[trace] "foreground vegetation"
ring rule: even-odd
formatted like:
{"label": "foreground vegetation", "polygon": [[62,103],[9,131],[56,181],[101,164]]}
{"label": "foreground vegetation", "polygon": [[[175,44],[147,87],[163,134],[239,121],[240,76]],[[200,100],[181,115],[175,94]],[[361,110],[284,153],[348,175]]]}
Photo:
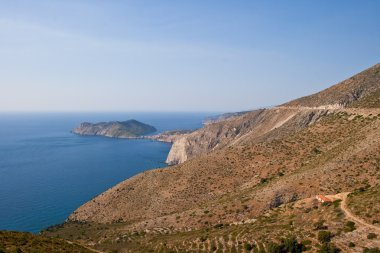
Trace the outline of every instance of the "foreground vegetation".
{"label": "foreground vegetation", "polygon": [[[376,241],[368,240],[368,232],[364,233],[367,229],[347,219],[341,208],[341,203],[339,199],[332,203],[322,204],[312,197],[280,206],[269,211],[256,219],[248,220],[244,222],[227,224],[223,223],[206,225],[202,228],[189,231],[178,231],[167,228],[157,228],[152,230],[126,231],[123,223],[104,224],[86,223],[67,223],[63,225],[49,228],[44,234],[50,236],[75,240],[83,244],[90,244],[102,251],[125,252],[266,252],[270,253],[285,252],[324,252],[328,253],[353,251],[360,252],[376,252]],[[367,191],[372,191],[375,189],[370,187]]]}
{"label": "foreground vegetation", "polygon": [[70,243],[62,239],[56,238],[49,238],[29,233],[18,232],[8,231],[0,231],[0,253],[19,253],[23,252],[28,253],[56,253],[65,252],[84,253],[88,253],[95,252],[74,243]]}

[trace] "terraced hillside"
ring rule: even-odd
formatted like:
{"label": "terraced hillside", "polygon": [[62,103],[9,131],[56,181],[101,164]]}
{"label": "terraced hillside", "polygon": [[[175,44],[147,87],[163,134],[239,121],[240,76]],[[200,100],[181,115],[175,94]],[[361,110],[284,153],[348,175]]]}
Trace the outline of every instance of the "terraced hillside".
{"label": "terraced hillside", "polygon": [[[346,209],[337,202],[329,206],[318,205],[312,198],[317,194],[334,195],[345,192],[355,192],[348,199],[350,207],[361,202],[353,195],[360,191],[376,191],[380,184],[380,109],[374,103],[380,87],[378,70],[380,65],[377,65],[319,94],[274,108],[258,110],[209,125],[182,138],[178,153],[182,163],[171,167],[144,172],[115,186],[79,208],[70,216],[66,224],[46,232],[48,235],[74,239],[100,249],[116,249],[120,252],[135,252],[139,251],[168,252],[202,251],[237,252],[249,251],[274,252],[276,247],[283,247],[291,238],[293,244],[303,249],[308,248],[312,251],[336,252],[330,241],[346,252],[361,252],[366,248],[380,247],[377,232],[362,224],[354,231]],[[352,91],[360,91],[360,95],[351,100]],[[376,211],[378,204],[371,201]],[[371,208],[370,215],[377,217]]]}

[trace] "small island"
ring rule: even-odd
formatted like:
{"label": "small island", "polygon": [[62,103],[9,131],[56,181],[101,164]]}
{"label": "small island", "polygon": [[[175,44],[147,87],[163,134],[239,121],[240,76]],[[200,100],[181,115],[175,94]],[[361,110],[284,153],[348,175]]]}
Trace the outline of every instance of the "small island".
{"label": "small island", "polygon": [[131,119],[133,120],[121,121],[116,121],[95,123],[83,122],[77,127],[72,130],[72,132],[79,135],[90,136],[102,136],[116,138],[138,138],[144,135],[150,134],[156,132],[157,130],[156,128],[150,125]]}

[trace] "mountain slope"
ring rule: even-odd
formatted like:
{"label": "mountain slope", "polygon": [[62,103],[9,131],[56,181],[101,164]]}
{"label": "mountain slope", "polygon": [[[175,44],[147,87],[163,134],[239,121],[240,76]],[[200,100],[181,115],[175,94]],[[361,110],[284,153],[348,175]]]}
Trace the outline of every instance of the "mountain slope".
{"label": "mountain slope", "polygon": [[[380,186],[380,108],[373,106],[366,108],[367,102],[378,99],[379,74],[375,73],[379,64],[339,85],[322,92],[327,98],[316,95],[273,108],[254,111],[223,121],[208,125],[181,138],[184,146],[176,148],[187,161],[176,160],[183,163],[167,168],[148,171],[135,176],[108,190],[79,208],[69,217],[68,222],[60,232],[72,229],[72,224],[86,224],[82,227],[102,226],[108,236],[121,237],[115,231],[130,233],[134,231],[145,231],[149,238],[154,231],[162,231],[169,234],[165,240],[174,239],[185,231],[201,231],[221,224],[237,224],[236,231],[244,231],[247,226],[239,226],[264,216],[272,209],[320,194],[335,194]],[[360,95],[353,100],[347,99],[352,90],[361,90]],[[343,237],[336,243],[346,249],[344,245],[352,237]],[[274,238],[278,234],[268,229],[265,236]],[[306,232],[312,229],[310,223],[303,225]],[[204,251],[212,251],[210,241]],[[219,235],[214,229],[211,236]],[[289,215],[302,215],[296,211]],[[337,103],[338,107],[327,107]],[[362,246],[374,244],[365,242]],[[260,230],[252,233],[260,234]],[[157,240],[156,247],[161,244]]]}
{"label": "mountain slope", "polygon": [[[105,225],[91,223],[86,225],[87,239],[81,239],[82,243],[100,242],[96,246],[104,251],[113,249],[118,252],[285,252],[283,251],[274,251],[275,248],[284,247],[283,242],[294,242],[291,244],[310,252],[317,252],[324,244],[317,238],[320,233],[330,233],[332,237],[329,244],[330,248],[336,247],[342,250],[341,252],[362,252],[364,248],[374,249],[380,246],[380,240],[367,240],[367,235],[376,231],[355,222],[347,216],[342,208],[344,204],[341,200],[343,194],[328,196],[335,201],[327,205],[319,203],[315,198],[306,198],[276,207],[253,219],[247,220],[243,223],[228,223],[223,221],[215,225],[205,226],[199,229],[178,231],[173,231],[167,228],[156,228],[151,230],[126,232],[120,224],[107,225],[112,229],[104,229]],[[68,234],[78,236],[78,224],[66,224],[66,230],[52,229],[51,235],[64,237]],[[368,201],[366,192],[372,192],[375,188],[369,188],[358,194],[364,194],[363,198],[350,200],[350,204],[359,205]],[[105,238],[114,238],[106,242]],[[376,202],[374,207],[380,207]]]}

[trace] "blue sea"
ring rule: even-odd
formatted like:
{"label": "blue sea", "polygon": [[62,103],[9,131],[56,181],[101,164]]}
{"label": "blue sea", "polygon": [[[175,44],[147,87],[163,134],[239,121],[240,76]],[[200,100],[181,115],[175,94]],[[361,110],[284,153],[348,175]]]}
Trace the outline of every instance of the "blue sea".
{"label": "blue sea", "polygon": [[31,114],[17,113],[1,113],[0,118],[0,230],[11,230],[37,232],[49,226],[63,222],[78,207],[102,192],[122,181],[141,172],[146,170],[165,166],[165,161],[170,148],[170,144],[147,140],[135,140],[117,139],[102,137],[85,137],[72,134],[70,130],[83,121],[93,122],[134,119],[155,126],[159,132],[167,130],[182,129],[195,129],[202,126],[202,120],[211,114],[201,113],[54,113],[35,113]]}

